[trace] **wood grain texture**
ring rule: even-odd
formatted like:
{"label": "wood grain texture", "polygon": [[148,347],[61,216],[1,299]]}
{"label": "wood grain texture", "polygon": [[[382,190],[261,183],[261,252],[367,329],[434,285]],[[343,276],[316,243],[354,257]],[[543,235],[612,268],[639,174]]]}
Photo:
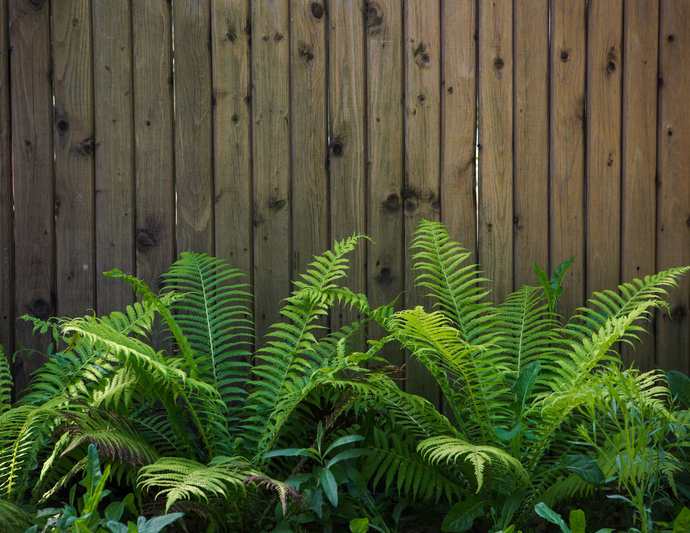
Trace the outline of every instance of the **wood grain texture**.
{"label": "wood grain texture", "polygon": [[[328,97],[327,88],[328,74],[327,17],[323,11],[312,7],[312,2],[307,0],[292,0],[291,5],[291,24],[290,87],[292,114],[291,133],[292,193],[292,270],[294,279],[306,271],[314,256],[321,254],[331,247],[329,231],[329,184],[327,164],[328,134]],[[328,317],[322,317],[321,325],[328,325]]]}
{"label": "wood grain texture", "polygon": [[587,79],[586,186],[586,296],[608,289],[615,290],[620,282],[621,120],[623,0],[590,0],[588,10]]}
{"label": "wood grain texture", "polygon": [[[175,260],[175,198],[173,134],[172,24],[170,4],[165,0],[132,0],[132,51],[134,59],[132,76],[133,98],[134,157],[135,187],[135,247],[136,275],[155,291],[160,277]],[[157,350],[171,348],[160,329],[160,320],[157,319],[150,339]]]}
{"label": "wood grain texture", "polygon": [[270,325],[280,320],[280,301],[290,294],[290,257],[291,253],[290,232],[291,205],[290,190],[290,170],[289,27],[288,2],[275,2],[271,0],[255,0],[252,4],[252,97],[254,188],[253,223],[254,227],[254,262],[255,316],[257,344],[264,345],[263,337]]}
{"label": "wood grain texture", "polygon": [[102,272],[117,268],[128,274],[133,274],[135,265],[134,246],[133,161],[132,114],[132,83],[131,16],[129,3],[106,0],[92,0],[94,51],[95,150],[96,244],[97,251],[96,268],[96,284],[97,288],[96,309],[98,314],[107,314],[114,311],[122,311],[133,302],[133,293],[130,287],[118,279],[104,278]]}
{"label": "wood grain texture", "polygon": [[230,3],[214,0],[212,4],[213,78],[213,92],[214,100],[213,123],[215,210],[215,252],[218,257],[228,260],[233,267],[238,268],[251,278],[253,265],[252,226],[251,136],[251,115],[249,65],[250,36],[249,15],[249,2]]}
{"label": "wood grain texture", "polygon": [[10,81],[9,14],[7,0],[0,0],[0,345],[4,347],[5,356],[12,368],[11,357],[14,351],[14,248],[12,171]]}
{"label": "wood grain texture", "polygon": [[[672,267],[690,265],[690,128],[690,112],[687,96],[690,91],[690,70],[686,67],[690,57],[690,4],[683,0],[665,0],[661,2],[659,41],[659,76],[663,82],[659,88],[658,163],[657,171],[660,181],[657,210],[657,269],[662,270]],[[679,283],[679,289],[670,292],[668,299],[669,308],[661,311],[657,323],[657,365],[666,370],[677,370],[690,374],[690,319],[688,315],[690,307],[690,281],[686,275]]]}
{"label": "wood grain texture", "polygon": [[[367,128],[367,173],[368,183],[367,232],[373,242],[368,244],[367,271],[368,298],[372,306],[388,305],[404,291],[403,206],[403,51],[402,5],[396,0],[376,0],[368,3],[366,15],[367,61],[367,99],[368,103]],[[401,366],[404,362],[404,353],[391,343],[385,346],[381,354],[391,364]],[[370,338],[380,338],[385,332],[376,325],[371,325],[369,333]],[[403,302],[401,297],[396,305],[398,309],[402,309]]]}
{"label": "wood grain texture", "polygon": [[[9,12],[12,31],[10,36],[11,56],[12,138],[14,190],[15,242],[15,296],[16,340],[26,348],[45,351],[49,341],[46,337],[32,337],[33,325],[18,318],[26,314],[44,319],[55,315],[54,252],[54,217],[52,72],[49,9],[49,2],[31,2],[27,0],[10,2]],[[14,365],[15,393],[25,389],[31,373],[42,364],[43,358],[38,355],[19,354]]]}
{"label": "wood grain texture", "polygon": [[585,34],[585,0],[552,0],[551,13],[552,47],[551,51],[550,166],[550,266],[551,272],[562,262],[576,256],[563,281],[564,291],[558,302],[557,313],[568,317],[585,302],[585,228],[584,195],[585,135],[585,65],[586,61]]}
{"label": "wood grain texture", "polygon": [[514,77],[515,105],[513,110],[514,124],[514,290],[526,285],[537,285],[538,281],[533,266],[534,262],[546,271],[549,265],[548,209],[549,155],[549,124],[547,119],[549,110],[549,12],[548,3],[541,0],[517,0],[514,9],[515,27],[514,42]]}
{"label": "wood grain texture", "polygon": [[212,126],[212,97],[211,34],[210,5],[209,0],[181,0],[173,3],[175,78],[175,162],[177,197],[177,253],[185,251],[214,254],[213,215],[214,190],[213,185]]}
{"label": "wood grain texture", "polygon": [[[365,85],[365,14],[366,4],[365,0],[343,0],[328,4],[329,40],[330,159],[331,240],[342,240],[353,235],[366,232],[366,199],[367,191],[365,173],[366,90]],[[367,243],[362,239],[353,253],[349,254],[350,267],[347,279],[343,283],[357,293],[367,293],[366,272]],[[336,330],[362,318],[357,310],[336,306],[331,314],[331,329]]]}
{"label": "wood grain texture", "polygon": [[[438,0],[414,0],[405,4],[404,9],[405,107],[405,180],[404,203],[405,245],[405,308],[410,309],[420,305],[430,308],[430,302],[423,295],[427,291],[416,288],[414,282],[416,275],[411,257],[415,252],[409,248],[416,228],[420,219],[439,221],[441,212],[440,191],[440,115],[441,66],[440,4]],[[411,360],[408,365],[407,392],[424,396],[438,408],[440,401],[440,395],[434,378],[419,361]]]}
{"label": "wood grain texture", "polygon": [[480,2],[479,19],[478,109],[479,176],[478,258],[485,277],[492,280],[490,300],[502,303],[513,290],[513,151],[512,142],[513,120],[513,20],[512,3],[508,0],[499,0],[490,2]]}
{"label": "wood grain texture", "polygon": [[92,52],[91,13],[89,0],[51,0],[55,106],[56,252],[57,315],[74,317],[83,315],[94,308],[95,282],[94,173],[94,149],[93,69]]}
{"label": "wood grain texture", "polygon": [[476,87],[477,77],[476,54],[477,50],[476,3],[457,0],[441,0],[441,59],[442,63],[441,106],[442,126],[440,156],[441,162],[440,191],[442,220],[452,238],[474,253],[472,260],[476,261],[477,228],[476,179],[476,130],[477,118]]}
{"label": "wood grain texture", "polygon": [[[624,10],[624,51],[622,163],[621,198],[621,282],[628,282],[656,272],[655,250],[656,246],[656,153],[658,62],[658,14],[659,0],[627,0]],[[651,336],[643,338],[643,342],[632,347],[626,345],[622,346],[622,360],[629,366],[634,359],[637,367],[647,370],[653,368],[655,357],[654,325],[645,321],[645,326]]]}

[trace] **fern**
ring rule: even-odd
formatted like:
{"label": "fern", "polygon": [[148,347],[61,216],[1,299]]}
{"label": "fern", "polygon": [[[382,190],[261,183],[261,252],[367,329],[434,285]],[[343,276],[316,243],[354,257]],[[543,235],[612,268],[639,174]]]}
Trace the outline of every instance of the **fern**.
{"label": "fern", "polygon": [[31,523],[31,517],[27,512],[13,504],[11,502],[0,500],[0,530],[3,533],[24,533]]}
{"label": "fern", "polygon": [[0,415],[5,413],[11,408],[11,398],[13,386],[13,381],[8,360],[4,354],[3,346],[0,344]]}

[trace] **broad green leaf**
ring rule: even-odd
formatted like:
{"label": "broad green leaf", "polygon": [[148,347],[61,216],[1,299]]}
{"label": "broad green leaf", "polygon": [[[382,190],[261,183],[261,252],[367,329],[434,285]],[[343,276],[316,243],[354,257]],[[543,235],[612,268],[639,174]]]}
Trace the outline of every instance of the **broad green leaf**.
{"label": "broad green leaf", "polygon": [[668,385],[672,395],[676,397],[688,407],[690,407],[690,378],[681,372],[677,371],[669,371],[665,374],[667,375]]}
{"label": "broad green leaf", "polygon": [[333,475],[328,468],[319,468],[319,477],[322,486],[327,497],[333,505],[334,507],[338,507],[338,493],[337,484],[335,479]]}
{"label": "broad green leaf", "polygon": [[359,518],[351,520],[349,525],[351,533],[368,533],[369,529],[369,519],[365,517],[366,518]]}
{"label": "broad green leaf", "polygon": [[263,460],[274,457],[286,457],[305,456],[317,459],[319,458],[307,449],[301,448],[286,448],[288,449],[276,450],[272,451],[264,455]]}
{"label": "broad green leaf", "polygon": [[556,289],[562,287],[562,282],[565,274],[567,270],[572,264],[574,260],[577,256],[573,256],[573,257],[565,261],[558,266],[555,270],[553,275],[550,280],[551,285]]}
{"label": "broad green leaf", "polygon": [[586,533],[586,523],[585,514],[583,510],[577,509],[571,511],[569,517],[570,528],[572,531],[572,533]]}
{"label": "broad green leaf", "polygon": [[690,509],[684,507],[676,518],[674,522],[673,533],[690,533]]}
{"label": "broad green leaf", "polygon": [[517,415],[520,421],[524,412],[526,403],[531,394],[541,368],[541,364],[539,362],[535,362],[524,368],[512,387],[512,391],[516,394],[518,404],[520,409]]}
{"label": "broad green leaf", "polygon": [[505,441],[509,441],[515,437],[521,430],[525,426],[521,421],[509,432],[500,428],[494,428],[494,433],[500,440]]}
{"label": "broad green leaf", "polygon": [[558,525],[563,533],[571,533],[570,529],[559,515],[548,507],[545,503],[542,502],[536,505],[535,508],[536,513],[541,517],[556,525]]}
{"label": "broad green leaf", "polygon": [[130,493],[121,501],[117,502],[113,502],[108,505],[104,513],[105,519],[107,521],[119,521],[121,518],[125,508],[132,509],[134,502],[134,494]]}
{"label": "broad green leaf", "polygon": [[475,519],[484,516],[483,508],[490,502],[487,498],[482,496],[470,496],[465,500],[454,505],[444,519],[442,526],[442,532],[463,532],[469,530],[472,526]]}
{"label": "broad green leaf", "polygon": [[337,455],[327,463],[326,467],[329,468],[333,465],[341,461],[357,457],[360,457],[369,453],[367,449],[353,448],[354,449],[349,449],[342,452]]}
{"label": "broad green leaf", "polygon": [[519,508],[526,494],[525,491],[517,490],[510,495],[503,505],[501,512],[501,516],[500,527],[508,527],[515,513]]}
{"label": "broad green leaf", "polygon": [[358,435],[347,435],[337,439],[335,442],[330,445],[324,454],[324,457],[327,456],[330,451],[337,447],[350,443],[365,440],[365,437]]}
{"label": "broad green leaf", "polygon": [[596,485],[601,485],[606,481],[603,473],[599,466],[591,459],[584,455],[566,455],[559,463],[570,472],[577,474],[582,479],[588,483]]}
{"label": "broad green leaf", "polygon": [[172,513],[161,516],[155,517],[143,523],[143,525],[137,524],[138,528],[138,533],[158,533],[163,530],[167,526],[184,515],[184,513],[179,512],[177,513]]}

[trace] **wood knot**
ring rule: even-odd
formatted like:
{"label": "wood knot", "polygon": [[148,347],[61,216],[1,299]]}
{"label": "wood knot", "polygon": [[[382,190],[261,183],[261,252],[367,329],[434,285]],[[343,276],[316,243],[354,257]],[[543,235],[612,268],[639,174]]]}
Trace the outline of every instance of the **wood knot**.
{"label": "wood knot", "polygon": [[369,2],[366,10],[367,22],[368,27],[372,29],[382,26],[383,22],[383,12],[377,4],[373,2]]}
{"label": "wood knot", "polygon": [[502,58],[498,57],[496,57],[493,61],[493,65],[496,71],[501,70],[504,66],[504,62]]}
{"label": "wood knot", "polygon": [[314,17],[318,19],[322,18],[324,14],[324,6],[316,2],[314,2],[311,6],[311,12]]}
{"label": "wood knot", "polygon": [[95,140],[93,136],[89,136],[78,144],[71,150],[76,154],[85,158],[92,156],[96,146]]}
{"label": "wood knot", "polygon": [[277,42],[283,41],[285,37],[284,36],[282,33],[276,32],[274,36],[274,41]]}
{"label": "wood knot", "polygon": [[431,59],[430,55],[424,44],[420,43],[413,51],[414,60],[418,67],[423,68],[430,68]]}
{"label": "wood knot", "polygon": [[314,57],[313,51],[313,47],[309,44],[305,42],[300,42],[298,48],[298,55],[303,58],[308,62],[313,61]]}
{"label": "wood knot", "polygon": [[415,213],[417,209],[417,202],[411,199],[407,199],[404,203],[404,208],[405,214],[410,215],[414,214]]}
{"label": "wood knot", "polygon": [[614,160],[613,153],[609,153],[607,158],[606,165],[610,167],[613,165]]}
{"label": "wood knot", "polygon": [[451,86],[452,87],[448,87],[447,92],[450,94],[454,93],[453,92],[453,87]]}
{"label": "wood knot", "polygon": [[674,308],[672,312],[673,318],[678,319],[682,319],[686,317],[687,313],[687,312],[684,306],[680,305]]}
{"label": "wood knot", "polygon": [[396,280],[392,274],[392,269],[389,267],[382,267],[379,272],[375,279],[376,282],[380,285],[389,285]]}
{"label": "wood knot", "polygon": [[239,121],[239,117],[236,113],[232,115],[231,120],[234,124],[237,124]]}
{"label": "wood knot", "polygon": [[279,199],[271,197],[270,199],[269,197],[269,203],[268,205],[270,210],[274,212],[278,212],[284,209],[287,205],[287,200],[283,199]]}
{"label": "wood knot", "polygon": [[392,191],[382,203],[382,207],[385,211],[390,212],[395,212],[399,211],[400,207],[400,196],[396,193]]}
{"label": "wood knot", "polygon": [[335,141],[331,146],[331,150],[334,156],[341,156],[343,153],[344,149],[344,145],[339,141]]}
{"label": "wood knot", "polygon": [[560,58],[562,62],[568,62],[570,58],[569,52],[567,51],[562,51],[560,55]]}
{"label": "wood knot", "polygon": [[50,318],[52,306],[51,306],[50,302],[41,296],[33,296],[26,307],[29,314],[34,317],[42,319],[46,319]]}
{"label": "wood knot", "polygon": [[69,123],[67,119],[62,117],[57,120],[56,124],[56,128],[57,132],[59,135],[63,135],[67,133],[69,129]]}
{"label": "wood knot", "polygon": [[513,223],[516,225],[518,225],[520,221],[520,217],[516,215],[516,216],[513,217]]}
{"label": "wood knot", "polygon": [[668,42],[673,42],[675,40],[675,36],[673,34],[669,34],[667,37]]}
{"label": "wood knot", "polygon": [[227,30],[227,32],[225,36],[226,40],[232,43],[236,42],[237,38],[237,34],[235,29],[233,26],[229,26]]}
{"label": "wood knot", "polygon": [[153,233],[143,228],[137,229],[136,238],[136,248],[137,252],[142,253],[146,253],[151,251],[157,244],[157,239]]}
{"label": "wood knot", "polygon": [[667,135],[670,137],[674,136],[673,135],[673,130],[669,128],[667,132]]}
{"label": "wood knot", "polygon": [[145,121],[145,125],[148,126],[152,125],[151,124],[151,122],[152,121],[149,120]]}
{"label": "wood knot", "polygon": [[424,103],[426,99],[424,95],[423,94],[419,94],[421,95],[418,95],[417,100],[420,104],[424,104]]}
{"label": "wood knot", "polygon": [[612,74],[616,69],[616,63],[613,61],[609,61],[606,66],[606,71],[608,74]]}

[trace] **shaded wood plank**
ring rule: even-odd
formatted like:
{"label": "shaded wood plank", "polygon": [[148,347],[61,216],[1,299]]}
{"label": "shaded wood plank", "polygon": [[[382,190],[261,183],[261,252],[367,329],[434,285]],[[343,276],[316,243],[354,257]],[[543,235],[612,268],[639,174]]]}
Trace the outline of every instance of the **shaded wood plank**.
{"label": "shaded wood plank", "polygon": [[[415,275],[412,258],[415,252],[409,248],[420,218],[435,221],[440,219],[441,202],[439,197],[440,177],[440,86],[441,67],[440,4],[439,0],[425,1],[415,0],[404,4],[405,109],[405,185],[404,198],[405,250],[405,308],[410,309],[418,305],[430,308],[430,302],[422,296],[427,292],[414,286]],[[419,361],[411,360],[408,364],[407,392],[420,395],[426,398],[438,408],[440,403],[440,394],[435,379]]]}
{"label": "shaded wood plank", "polygon": [[476,136],[477,112],[476,91],[477,73],[476,54],[477,50],[476,3],[457,0],[441,0],[441,50],[442,72],[441,104],[442,127],[440,156],[441,160],[440,190],[442,220],[451,237],[475,254],[471,260],[476,261],[477,230],[476,177]]}
{"label": "shaded wood plank", "polygon": [[274,2],[270,0],[255,0],[252,4],[252,97],[254,188],[253,223],[254,227],[254,270],[256,335],[258,345],[264,345],[263,337],[270,326],[280,320],[279,302],[290,294],[290,257],[291,251],[290,234],[291,203],[290,192],[290,164],[289,35],[288,6],[286,2]]}
{"label": "shaded wood plank", "polygon": [[10,106],[10,83],[9,70],[10,66],[9,29],[9,14],[7,0],[0,0],[0,345],[4,347],[5,356],[12,368],[12,355],[14,351],[14,247],[12,173],[12,162]]}
{"label": "shaded wood plank", "polygon": [[[365,47],[365,15],[366,4],[365,0],[344,0],[328,4],[329,44],[330,161],[331,240],[342,240],[356,233],[366,233],[366,217],[367,191],[365,173],[366,88],[365,83],[366,62]],[[353,253],[349,254],[350,266],[347,279],[341,282],[357,293],[367,293],[366,269],[367,243],[362,239]],[[362,318],[357,310],[336,306],[331,314],[331,329],[336,330]]]}
{"label": "shaded wood plank", "polygon": [[[403,36],[401,3],[395,0],[376,0],[368,3],[366,15],[367,25],[367,131],[367,178],[368,183],[367,232],[373,242],[368,244],[367,271],[368,298],[372,307],[388,304],[404,292],[403,233],[403,73],[402,40]],[[404,353],[390,342],[380,354],[391,364],[401,366],[404,362]],[[370,327],[369,337],[380,339],[385,332],[375,324]],[[396,309],[403,309],[403,297],[396,304]]]}
{"label": "shaded wood plank", "polygon": [[549,51],[549,4],[541,0],[518,0],[515,4],[514,64],[515,106],[513,110],[514,124],[514,286],[515,291],[525,285],[537,285],[538,281],[533,266],[534,262],[546,271],[549,265],[548,210],[549,151],[549,125],[547,120],[549,109],[549,78],[548,73]]}
{"label": "shaded wood plank", "polygon": [[[662,270],[672,267],[690,265],[690,130],[690,108],[687,104],[687,96],[690,89],[690,71],[687,67],[690,57],[690,4],[683,0],[666,0],[661,3],[659,41],[659,77],[663,82],[659,88],[658,144],[657,172],[660,180],[657,209],[657,269]],[[661,311],[657,323],[657,365],[666,370],[678,370],[688,374],[690,370],[690,281],[686,275],[679,283],[678,289],[670,291],[668,299],[669,308]]]}
{"label": "shaded wood plank", "polygon": [[128,274],[134,274],[134,248],[133,161],[131,71],[131,16],[129,2],[112,2],[108,0],[93,0],[92,7],[94,46],[95,155],[96,239],[97,257],[96,285],[97,289],[96,308],[98,314],[107,314],[114,311],[122,311],[133,302],[133,293],[131,288],[121,280],[105,278],[102,272],[117,268]]}
{"label": "shaded wood plank", "polygon": [[215,210],[215,254],[220,258],[228,260],[232,266],[241,270],[251,279],[253,250],[252,233],[251,132],[251,109],[249,67],[250,47],[249,2],[230,3],[214,0],[212,5],[213,35],[213,91],[214,105],[213,122]]}
{"label": "shaded wood plank", "polygon": [[94,307],[95,280],[94,217],[94,148],[93,81],[91,9],[90,0],[51,0],[55,105],[56,247],[57,314],[61,316],[81,316]]}
{"label": "shaded wood plank", "polygon": [[213,190],[212,147],[213,138],[212,127],[212,87],[210,9],[209,0],[181,0],[173,3],[174,42],[175,58],[175,162],[177,197],[177,252],[190,251],[214,254],[213,215]]}
{"label": "shaded wood plank", "polygon": [[552,47],[551,51],[550,164],[550,272],[564,261],[576,256],[563,281],[564,290],[557,307],[557,312],[568,317],[585,302],[585,228],[584,195],[585,135],[585,65],[586,61],[585,0],[553,0],[551,6]]}
{"label": "shaded wood plank", "polygon": [[[10,71],[12,106],[11,112],[14,190],[15,256],[16,290],[15,294],[16,340],[26,348],[45,351],[50,339],[32,336],[33,325],[18,318],[25,314],[43,319],[55,315],[54,241],[53,121],[51,45],[50,38],[49,2],[11,1],[9,9],[11,27],[10,44],[12,51]],[[30,355],[22,354],[17,358],[14,367],[15,393],[25,390],[32,372],[44,362],[43,357],[34,353]]]}
{"label": "shaded wood plank", "polygon": [[513,43],[512,38],[513,16],[512,3],[508,0],[491,2],[480,2],[479,17],[478,111],[479,177],[478,258],[485,277],[492,280],[490,300],[502,303],[513,288],[513,149],[512,145],[513,125]]}
{"label": "shaded wood plank", "polygon": [[[323,8],[314,7],[311,1],[293,0],[291,4],[291,51],[290,62],[292,121],[291,125],[292,201],[293,216],[292,221],[293,244],[292,249],[292,272],[295,279],[306,270],[314,255],[319,255],[331,247],[329,231],[329,197],[327,159],[328,133],[328,106],[327,79],[328,50],[326,41],[327,21]],[[319,322],[325,326],[329,324],[326,316]]]}
{"label": "shaded wood plank", "polygon": [[622,0],[590,0],[588,10],[587,83],[586,182],[586,296],[605,290],[615,290],[620,282],[620,221],[621,167],[621,117],[623,5]]}
{"label": "shaded wood plank", "polygon": [[[159,276],[166,271],[175,259],[175,199],[173,133],[172,25],[170,4],[165,0],[132,0],[132,51],[134,59],[132,76],[135,192],[135,251],[136,275],[153,289],[157,289]],[[152,344],[158,350],[171,348],[170,343],[162,339],[159,321],[157,317],[151,337]]]}
{"label": "shaded wood plank", "polygon": [[[621,202],[621,282],[630,282],[636,278],[641,279],[656,272],[655,252],[656,234],[656,158],[658,42],[658,0],[627,0],[624,9],[624,51],[622,163]],[[642,344],[636,343],[634,348],[627,345],[622,346],[622,361],[629,366],[634,359],[637,367],[646,370],[653,368],[655,357],[654,325],[645,320],[644,325],[651,337],[642,338]]]}

